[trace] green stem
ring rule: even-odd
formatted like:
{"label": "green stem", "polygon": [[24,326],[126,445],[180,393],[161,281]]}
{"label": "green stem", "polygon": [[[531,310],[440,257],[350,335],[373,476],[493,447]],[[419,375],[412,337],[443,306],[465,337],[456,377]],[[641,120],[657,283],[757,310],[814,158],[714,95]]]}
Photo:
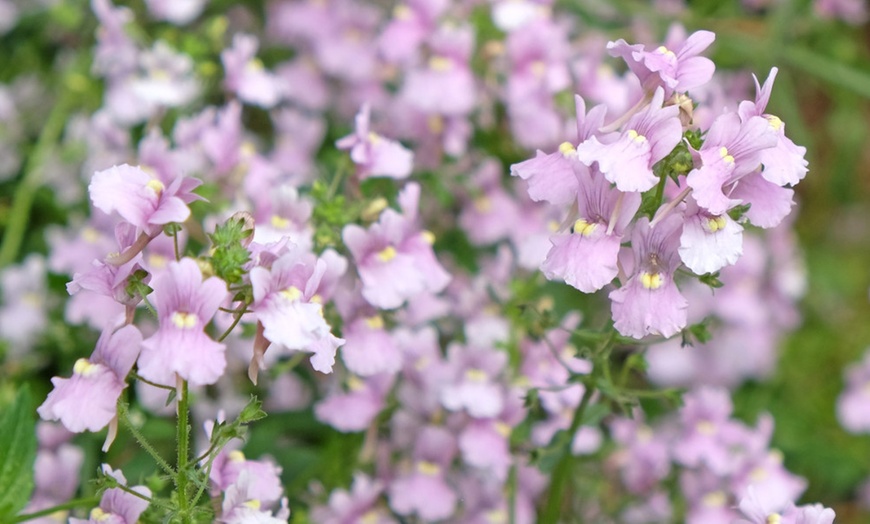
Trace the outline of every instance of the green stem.
{"label": "green stem", "polygon": [[57,512],[82,507],[96,506],[100,501],[100,497],[87,498],[77,499],[45,509],[30,513],[19,515],[13,518],[10,522],[11,524],[23,522],[41,517],[50,515]]}
{"label": "green stem", "polygon": [[179,391],[177,405],[178,413],[177,436],[177,475],[175,479],[181,522],[186,524],[192,522],[190,513],[187,489],[188,473],[188,460],[190,432],[189,419],[189,405],[188,382],[180,377],[177,377]]}
{"label": "green stem", "polygon": [[571,454],[571,441],[581,425],[585,411],[595,391],[592,387],[586,385],[583,397],[579,406],[575,412],[570,426],[568,430],[569,441],[562,458],[554,470],[545,507],[540,522],[544,524],[556,524],[561,512],[564,489],[573,467],[575,457]]}
{"label": "green stem", "polygon": [[130,420],[127,405],[123,402],[119,402],[118,407],[119,418],[137,442],[158,464],[167,474],[174,478],[176,473],[171,466],[166,462],[133,424]]}
{"label": "green stem", "polygon": [[242,317],[247,310],[247,304],[244,304],[240,310],[233,310],[236,314],[233,322],[221,336],[216,340],[221,343],[234,329],[239,323]]}
{"label": "green stem", "polygon": [[0,269],[16,261],[30,219],[31,209],[36,191],[40,188],[43,171],[43,163],[51,147],[57,143],[67,121],[70,98],[69,93],[64,93],[55,105],[42,130],[35,146],[28,156],[23,177],[16,189],[9,215],[9,222],[3,233],[3,240],[0,246]]}
{"label": "green stem", "polygon": [[131,378],[138,380],[151,386],[157,388],[171,391],[175,391],[175,388],[161,384],[156,383],[146,379],[142,377],[136,373],[131,373]]}

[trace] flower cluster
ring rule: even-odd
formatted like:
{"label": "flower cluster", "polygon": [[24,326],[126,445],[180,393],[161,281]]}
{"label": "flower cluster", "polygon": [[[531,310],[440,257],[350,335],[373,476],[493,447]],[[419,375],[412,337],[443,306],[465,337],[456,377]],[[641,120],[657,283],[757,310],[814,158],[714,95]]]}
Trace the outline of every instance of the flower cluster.
{"label": "flower cluster", "polygon": [[[788,472],[770,445],[773,421],[765,416],[754,429],[731,418],[730,398],[724,390],[693,388],[678,415],[645,423],[613,414],[638,409],[640,396],[633,382],[697,387],[711,383],[730,386],[771,372],[778,337],[797,322],[791,304],[800,293],[801,268],[779,262],[792,259],[792,240],[781,225],[793,206],[793,187],[808,173],[803,149],[787,138],[782,120],[766,112],[777,69],[757,88],[754,102],[741,91],[718,93],[714,63],[701,55],[715,35],[673,27],[661,46],[581,38],[547,0],[409,1],[391,9],[357,0],[269,1],[262,34],[248,16],[211,17],[203,0],[146,1],[151,20],[201,30],[188,40],[175,28],[151,42],[140,37],[147,24],[108,0],[91,1],[98,24],[92,71],[102,83],[96,112],[71,119],[63,135],[84,157],[46,180],[64,202],[77,202],[86,184],[90,213],[48,231],[49,255],[3,271],[0,329],[16,356],[30,350],[50,319],[46,271],[70,276],[64,319],[101,333],[94,345],[71,358],[38,410],[41,424],[36,488],[26,512],[40,511],[74,497],[83,453],[68,442],[72,433],[107,431],[105,451],[126,427],[160,468],[146,486],[106,464],[101,469],[102,500],[83,522],[210,518],[229,523],[288,521],[290,509],[284,483],[295,474],[279,451],[310,444],[281,428],[273,460],[241,442],[249,424],[264,416],[253,392],[271,414],[307,410],[299,419],[339,443],[362,442],[357,454],[340,446],[343,478],[312,482],[300,501],[315,522],[555,522],[575,456],[587,456],[591,477],[615,488],[624,522],[728,522],[742,514],[748,519],[826,522],[830,509],[793,506],[806,482]],[[159,417],[177,417],[177,459],[168,463],[137,428]],[[608,291],[611,324],[594,301],[545,283],[537,270],[586,294]],[[591,522],[608,516],[591,491],[576,496],[578,512]],[[648,374],[629,340],[648,338]],[[0,121],[14,121],[12,110],[0,90]],[[732,346],[750,336],[758,347],[738,349]],[[629,72],[617,75],[614,57],[623,59]],[[537,147],[535,158],[508,165]],[[697,335],[714,324],[712,341]],[[674,478],[681,489],[665,493]]]}
{"label": "flower cluster", "polygon": [[[707,83],[713,75],[713,62],[697,54],[713,42],[713,33],[699,32],[683,38],[672,34],[671,41],[653,51],[620,40],[607,46],[611,53],[624,59],[644,89],[640,99],[628,112],[606,124],[606,106],[596,106],[587,113],[582,99],[577,98],[577,141],[562,143],[556,151],[512,166],[512,174],[528,181],[530,197],[562,208],[564,230],[551,238],[552,245],[541,267],[548,279],[559,279],[586,293],[598,291],[619,277],[620,286],[609,293],[614,324],[621,334],[639,339],[652,334],[668,338],[686,328],[688,303],[676,285],[677,271],[684,267],[699,276],[715,273],[737,261],[742,252],[743,228],[732,216],[740,205],[743,219],[761,228],[773,228],[785,218],[793,204],[793,186],[807,174],[805,151],[785,136],[781,119],[765,112],[777,71],[774,67],[763,87],[756,82],[756,101],[742,101],[736,111],[724,111],[704,130],[692,121],[693,103],[686,93]],[[672,196],[666,203],[661,200],[666,193]],[[631,248],[620,247],[627,240]]]}

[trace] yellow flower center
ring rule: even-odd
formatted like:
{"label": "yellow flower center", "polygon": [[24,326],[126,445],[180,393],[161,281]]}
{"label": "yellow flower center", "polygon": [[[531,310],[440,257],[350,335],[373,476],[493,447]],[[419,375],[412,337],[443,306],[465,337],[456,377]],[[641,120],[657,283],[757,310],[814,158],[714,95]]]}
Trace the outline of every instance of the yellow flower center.
{"label": "yellow flower center", "polygon": [[574,234],[577,234],[586,237],[588,237],[593,234],[600,224],[596,223],[589,223],[583,219],[579,219],[574,222],[573,229]]}
{"label": "yellow flower center", "polygon": [[378,259],[383,262],[388,262],[395,258],[397,254],[396,249],[392,246],[388,246],[383,249],[377,254]]}
{"label": "yellow flower center", "polygon": [[656,49],[656,52],[661,53],[659,54],[666,55],[671,57],[675,57],[675,53],[664,46],[660,46],[660,47]]}
{"label": "yellow flower center", "polygon": [[769,515],[766,520],[767,524],[780,524],[781,522],[781,517],[779,514],[775,513],[770,515]]}
{"label": "yellow flower center", "polygon": [[81,376],[88,376],[94,374],[98,369],[97,365],[92,363],[88,359],[80,358],[75,362],[73,370],[74,373]]}
{"label": "yellow flower center", "polygon": [[229,460],[233,462],[245,462],[246,458],[243,452],[238,450],[234,450],[230,452],[229,451],[228,456]]}
{"label": "yellow flower center", "polygon": [[726,495],[721,491],[715,491],[705,495],[702,499],[703,506],[714,508],[723,507],[727,501]]}
{"label": "yellow flower center", "polygon": [[722,146],[719,151],[721,157],[726,163],[730,164],[734,164],[735,160],[733,156],[730,155],[727,148],[723,146]]}
{"label": "yellow flower center", "polygon": [[443,72],[449,70],[453,68],[453,61],[448,58],[440,56],[434,56],[429,59],[429,68],[435,71]]}
{"label": "yellow flower center", "polygon": [[717,216],[708,218],[705,223],[707,231],[711,233],[716,233],[716,232],[724,229],[727,224],[726,218],[723,216]]}
{"label": "yellow flower center", "polygon": [[466,371],[465,376],[468,380],[476,382],[482,382],[486,381],[488,377],[486,373],[479,369],[473,368]]}
{"label": "yellow flower center", "polygon": [[422,461],[417,464],[417,471],[424,475],[430,476],[434,476],[439,474],[441,470],[440,466],[434,463],[426,461]]}
{"label": "yellow flower center", "polygon": [[168,262],[168,258],[158,253],[153,253],[148,256],[149,265],[156,269],[162,269],[166,267]]}
{"label": "yellow flower center", "polygon": [[92,509],[90,513],[91,520],[99,522],[105,521],[109,519],[112,515],[107,513],[99,507],[95,507],[97,508]]}
{"label": "yellow flower center", "polygon": [[285,229],[289,227],[291,223],[290,220],[280,216],[276,214],[272,216],[270,221],[272,226],[277,229]]}
{"label": "yellow flower center", "polygon": [[643,143],[647,140],[645,136],[644,135],[640,135],[636,130],[632,129],[627,132],[629,133],[628,134],[629,138],[635,142],[639,143]]}
{"label": "yellow flower center", "polygon": [[534,61],[531,65],[531,71],[534,76],[539,78],[543,77],[546,72],[546,65],[543,61],[537,60],[539,61]]}
{"label": "yellow flower center", "polygon": [[81,236],[86,242],[91,243],[96,243],[100,238],[98,231],[92,227],[87,226],[81,232]]}
{"label": "yellow flower center", "polygon": [[430,115],[427,119],[427,126],[429,130],[432,134],[439,135],[444,132],[444,119],[439,115]]}
{"label": "yellow flower center", "polygon": [[502,509],[496,509],[487,512],[485,517],[487,522],[493,524],[502,524],[508,522],[508,515],[506,511]]}
{"label": "yellow flower center", "polygon": [[435,234],[430,231],[426,230],[424,230],[420,233],[422,238],[426,243],[433,246],[436,240]]}
{"label": "yellow flower center", "polygon": [[566,141],[560,144],[558,149],[561,154],[566,157],[573,156],[576,152],[576,148],[571,143]]}
{"label": "yellow flower center", "polygon": [[146,187],[152,190],[156,195],[160,196],[165,188],[163,183],[159,180],[155,178],[151,178],[146,185]]}
{"label": "yellow flower center", "polygon": [[290,302],[294,302],[299,300],[303,296],[302,291],[298,287],[294,286],[290,286],[280,292],[281,296]]}
{"label": "yellow flower center", "polygon": [[406,20],[410,19],[412,14],[412,10],[408,6],[403,4],[398,4],[393,10],[393,15],[395,19],[402,20]]}
{"label": "yellow flower center", "polygon": [[261,506],[261,501],[258,499],[251,499],[242,504],[247,507],[255,510],[259,510]]}
{"label": "yellow flower center", "polygon": [[660,273],[656,273],[642,272],[640,275],[640,280],[644,288],[652,290],[658,289],[662,286],[664,282],[664,278]]}
{"label": "yellow flower center", "polygon": [[480,196],[474,200],[474,208],[480,213],[487,213],[492,211],[492,201],[486,196]]}
{"label": "yellow flower center", "polygon": [[697,423],[695,429],[700,433],[704,435],[712,435],[716,433],[717,429],[716,425],[709,421],[702,421]]}
{"label": "yellow flower center", "polygon": [[195,327],[198,321],[197,315],[192,313],[176,311],[171,315],[171,321],[177,328],[182,329],[191,329]]}
{"label": "yellow flower center", "polygon": [[371,329],[376,330],[384,328],[384,322],[383,318],[379,315],[374,315],[376,316],[369,317],[365,319],[365,324]]}
{"label": "yellow flower center", "polygon": [[783,125],[782,120],[778,117],[774,115],[765,115],[765,119],[766,118],[771,128],[775,130],[779,130]]}
{"label": "yellow flower center", "polygon": [[347,380],[347,384],[350,391],[362,391],[365,387],[365,383],[359,378],[355,376],[350,376]]}

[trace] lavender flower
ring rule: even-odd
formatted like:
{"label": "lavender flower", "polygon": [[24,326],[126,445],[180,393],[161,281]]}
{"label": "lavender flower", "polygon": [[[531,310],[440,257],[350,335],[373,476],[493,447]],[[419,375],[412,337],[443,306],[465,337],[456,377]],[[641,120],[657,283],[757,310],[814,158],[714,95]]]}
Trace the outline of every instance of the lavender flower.
{"label": "lavender flower", "polygon": [[362,179],[381,176],[399,179],[406,178],[410,175],[413,168],[413,153],[397,142],[383,137],[370,130],[370,104],[365,104],[357,115],[355,132],[337,141],[336,145],[339,149],[350,150],[351,158],[357,166],[357,175]]}
{"label": "lavender flower", "polygon": [[129,325],[115,331],[110,328],[104,330],[90,359],[79,359],[75,364],[72,377],[68,379],[53,377],[52,382],[54,389],[37,411],[42,419],[49,420],[60,420],[66,428],[73,432],[98,431],[107,426],[117,415],[117,403],[122,391],[126,386],[126,378],[133,366],[139,353],[142,336],[136,327]]}
{"label": "lavender flower", "polygon": [[678,118],[679,108],[675,106],[662,107],[665,92],[657,88],[647,110],[632,117],[624,126],[626,130],[614,141],[608,139],[603,144],[596,136],[592,136],[577,146],[577,159],[590,167],[596,161],[602,174],[622,192],[644,192],[655,186],[660,179],[652,172],[652,166],[669,154],[680,141],[682,134],[682,126]]}
{"label": "lavender flower", "polygon": [[226,360],[224,355],[225,345],[212,339],[203,331],[227,296],[226,284],[214,276],[204,280],[199,267],[193,259],[184,258],[178,262],[172,262],[165,273],[154,279],[152,299],[160,322],[159,330],[141,344],[143,349],[138,361],[139,373],[147,379],[161,384],[174,385],[176,375],[189,381],[191,385],[205,385],[215,383],[224,371]]}
{"label": "lavender flower", "polygon": [[674,275],[680,264],[678,252],[679,237],[683,218],[673,213],[654,227],[650,227],[648,219],[643,218],[638,221],[632,234],[632,246],[634,258],[634,268],[631,277],[618,289],[610,293],[614,326],[621,334],[639,339],[650,334],[658,334],[668,338],[685,327],[687,319],[687,303],[674,282]]}

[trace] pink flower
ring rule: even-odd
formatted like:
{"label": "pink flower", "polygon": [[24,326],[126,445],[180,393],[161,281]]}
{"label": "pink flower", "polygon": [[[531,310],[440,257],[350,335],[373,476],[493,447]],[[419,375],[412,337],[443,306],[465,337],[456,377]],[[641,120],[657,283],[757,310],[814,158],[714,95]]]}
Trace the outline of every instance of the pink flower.
{"label": "pink flower", "polygon": [[644,192],[655,186],[660,179],[652,172],[652,166],[669,154],[680,141],[682,134],[682,125],[678,117],[679,107],[673,106],[662,107],[664,99],[664,91],[658,87],[646,111],[636,114],[624,125],[624,130],[615,141],[608,140],[603,144],[595,135],[577,146],[577,158],[587,166],[591,166],[593,162],[597,162],[599,169],[621,192]]}
{"label": "pink flower", "polygon": [[199,198],[191,191],[201,183],[194,178],[178,177],[170,182],[153,177],[141,169],[124,164],[95,173],[89,186],[90,195],[95,207],[106,213],[117,211],[120,216],[139,230],[151,236],[157,235],[165,224],[185,221],[191,213],[187,204]]}
{"label": "pink flower", "polygon": [[281,97],[281,88],[277,78],[273,73],[265,69],[262,63],[255,57],[259,45],[257,38],[251,35],[238,33],[234,36],[232,46],[221,52],[221,59],[226,71],[226,86],[229,91],[237,94],[242,101],[266,108],[271,108],[279,102]]}
{"label": "pink flower", "polygon": [[780,186],[797,184],[806,174],[808,170],[808,163],[805,158],[806,148],[795,145],[793,141],[785,136],[785,125],[777,116],[764,113],[768,103],[778,69],[774,67],[763,86],[759,85],[757,78],[753,75],[756,87],[756,102],[743,101],[739,106],[738,111],[742,121],[746,121],[756,115],[765,118],[778,139],[775,146],[762,151],[760,160],[764,167],[762,174],[765,180]]}
{"label": "pink flower", "polygon": [[138,362],[140,375],[156,383],[175,385],[175,374],[195,385],[214,384],[223,373],[226,363],[224,352],[226,346],[212,339],[203,331],[227,296],[226,284],[218,278],[211,277],[203,281],[202,274],[196,262],[190,258],[185,258],[180,261],[171,263],[166,271],[153,280],[152,301],[157,312],[159,321],[159,330],[143,342],[143,350]]}
{"label": "pink flower", "polygon": [[318,293],[322,278],[327,270],[327,262],[297,248],[283,255],[272,263],[270,269],[260,266],[252,268],[250,275],[254,297],[252,308],[263,327],[263,336],[270,342],[291,350],[301,350],[315,353],[311,361],[315,369],[324,373],[331,373],[336,349],[345,341],[334,337],[322,313],[322,297]]}
{"label": "pink flower", "polygon": [[696,167],[687,176],[687,185],[693,189],[693,195],[699,206],[717,217],[742,201],[730,197],[737,181],[758,169],[761,163],[761,151],[776,145],[778,138],[772,131],[766,119],[759,117],[752,117],[742,123],[736,113],[726,113],[717,118],[710,127],[700,151],[692,151]]}
{"label": "pink flower", "polygon": [[550,240],[552,245],[541,268],[548,279],[562,279],[570,285],[586,293],[596,292],[617,277],[617,259],[623,235],[641,203],[640,193],[623,193],[612,187],[602,174],[576,162],[573,169],[578,183],[577,218],[569,234],[552,236]]}
{"label": "pink flower", "polygon": [[450,276],[438,262],[433,251],[431,234],[420,230],[415,222],[420,191],[420,185],[410,183],[399,196],[403,214],[387,208],[381,215],[379,221],[371,226],[368,231],[355,224],[347,225],[343,231],[343,240],[354,257],[363,286],[362,294],[370,304],[383,309],[397,308],[405,301],[424,291],[435,293],[442,291],[450,281]]}
{"label": "pink flower", "polygon": [[652,333],[669,338],[685,327],[687,320],[687,301],[680,293],[674,281],[674,275],[680,264],[678,250],[682,219],[679,214],[671,214],[654,227],[650,227],[648,219],[642,218],[636,224],[632,236],[632,247],[634,255],[634,272],[621,288],[610,292],[611,308],[615,327],[621,334],[639,339]]}
{"label": "pink flower", "polygon": [[675,92],[683,93],[708,82],[716,68],[709,58],[697,56],[715,40],[715,34],[708,31],[697,31],[686,38],[682,29],[678,26],[674,26],[668,36],[668,43],[648,52],[642,44],[628,45],[623,39],[608,43],[607,48],[612,56],[621,56],[631,70],[640,79],[645,91],[652,92],[658,87],[663,87],[668,97]]}
{"label": "pink flower", "polygon": [[357,166],[357,173],[360,179],[379,176],[401,179],[409,176],[413,168],[413,153],[398,142],[384,138],[370,130],[370,104],[365,104],[357,115],[355,132],[337,141],[336,146],[343,150],[350,150],[351,158]]}
{"label": "pink flower", "polygon": [[117,403],[122,391],[126,386],[126,378],[137,358],[143,337],[135,326],[127,325],[113,332],[111,328],[104,330],[90,359],[79,359],[75,364],[72,377],[68,379],[53,377],[52,382],[54,388],[45,401],[37,410],[43,420],[59,420],[69,430],[74,432],[91,431],[98,431],[107,426],[117,414]]}
{"label": "pink flower", "polygon": [[[89,519],[70,518],[70,524],[97,524],[101,523],[120,524],[136,524],[139,520],[140,515],[146,510],[149,504],[148,499],[152,494],[150,489],[144,486],[133,486],[128,488],[141,496],[139,496],[119,488],[111,488],[103,492],[100,505],[92,510]],[[119,471],[114,471],[107,464],[103,464],[102,469],[105,475],[114,477],[117,482],[126,487],[127,482],[123,474]]]}

